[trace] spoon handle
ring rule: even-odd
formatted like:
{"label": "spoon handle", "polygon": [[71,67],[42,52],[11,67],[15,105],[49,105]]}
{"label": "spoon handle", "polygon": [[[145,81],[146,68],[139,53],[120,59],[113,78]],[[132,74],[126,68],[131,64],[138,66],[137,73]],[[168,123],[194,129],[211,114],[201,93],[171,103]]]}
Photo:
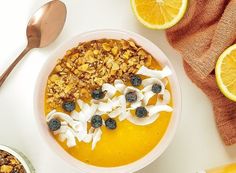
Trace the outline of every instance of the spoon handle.
{"label": "spoon handle", "polygon": [[15,60],[6,70],[0,77],[0,88],[4,82],[14,68],[18,63],[25,55],[26,54],[32,49],[31,47],[27,46],[23,51]]}

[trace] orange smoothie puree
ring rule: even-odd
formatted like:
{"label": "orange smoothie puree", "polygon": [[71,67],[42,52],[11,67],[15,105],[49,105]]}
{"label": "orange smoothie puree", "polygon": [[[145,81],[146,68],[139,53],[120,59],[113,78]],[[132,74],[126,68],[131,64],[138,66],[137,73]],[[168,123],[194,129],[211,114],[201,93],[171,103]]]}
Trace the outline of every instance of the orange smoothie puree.
{"label": "orange smoothie puree", "polygon": [[[147,154],[159,143],[166,131],[171,118],[172,113],[161,112],[159,117],[154,123],[144,126],[138,126],[129,122],[130,121],[125,120],[121,122],[116,118],[117,128],[114,130],[110,130],[103,126],[101,127],[102,133],[101,140],[97,144],[94,150],[91,149],[91,143],[77,142],[77,146],[70,148],[67,147],[66,142],[61,142],[58,140],[58,136],[54,136],[60,146],[72,156],[81,161],[92,165],[106,167],[112,167],[125,165],[135,161],[143,157]],[[159,64],[153,59],[151,67],[156,69],[160,69]],[[45,101],[45,115],[47,115],[51,110]],[[150,100],[149,104],[155,104],[157,98],[155,96]],[[63,108],[58,108],[57,111],[63,112]],[[166,88],[171,92],[169,83]],[[171,106],[173,105],[172,100],[169,105]],[[89,100],[86,101],[89,102]]]}

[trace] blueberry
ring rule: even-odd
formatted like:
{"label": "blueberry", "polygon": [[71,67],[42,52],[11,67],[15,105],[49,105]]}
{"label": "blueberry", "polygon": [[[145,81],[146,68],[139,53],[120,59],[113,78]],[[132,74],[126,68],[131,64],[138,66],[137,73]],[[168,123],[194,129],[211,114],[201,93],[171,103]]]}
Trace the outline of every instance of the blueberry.
{"label": "blueberry", "polygon": [[94,115],[91,119],[91,126],[95,128],[98,128],[102,126],[102,119],[100,115]]}
{"label": "blueberry", "polygon": [[136,109],[135,113],[137,117],[142,118],[146,117],[148,113],[148,112],[145,107],[141,106],[137,108]]}
{"label": "blueberry", "polygon": [[153,84],[152,88],[152,92],[157,93],[157,94],[161,92],[162,88],[163,87],[159,84]]}
{"label": "blueberry", "polygon": [[142,78],[141,80],[140,76],[136,75],[132,75],[130,79],[131,84],[136,87],[140,86],[142,83]]}
{"label": "blueberry", "polygon": [[95,89],[97,90],[93,90],[91,94],[92,98],[96,100],[97,100],[101,99],[105,97],[105,92],[102,91],[102,89]]}
{"label": "blueberry", "polygon": [[105,122],[105,124],[108,129],[113,129],[111,130],[116,129],[117,125],[116,126],[116,121],[114,119],[110,118],[108,118]]}
{"label": "blueberry", "polygon": [[127,102],[133,103],[133,102],[137,101],[137,96],[136,92],[129,92],[127,93],[126,93],[125,97]]}
{"label": "blueberry", "polygon": [[60,129],[61,125],[61,122],[57,119],[54,118],[52,119],[48,122],[48,126],[51,131],[55,131],[59,129]]}
{"label": "blueberry", "polygon": [[64,101],[62,105],[62,107],[65,111],[69,112],[73,112],[71,111],[75,110],[75,108],[76,106],[74,101]]}

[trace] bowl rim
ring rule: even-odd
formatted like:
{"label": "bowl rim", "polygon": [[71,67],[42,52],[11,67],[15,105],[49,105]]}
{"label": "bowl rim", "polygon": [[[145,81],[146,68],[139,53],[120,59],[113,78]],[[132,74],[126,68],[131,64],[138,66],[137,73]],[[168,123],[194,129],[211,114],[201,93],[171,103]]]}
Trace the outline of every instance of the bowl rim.
{"label": "bowl rim", "polygon": [[31,164],[30,161],[26,158],[27,157],[22,154],[24,153],[21,153],[21,152],[17,150],[12,148],[5,145],[0,145],[0,150],[6,151],[7,152],[16,158],[22,165],[26,172],[27,173],[31,173],[35,172],[31,169],[33,169]]}
{"label": "bowl rim", "polygon": [[[68,163],[71,162],[71,166],[72,165],[85,173],[102,173],[106,172],[113,173],[128,173],[137,171],[143,168],[148,165],[163,154],[173,139],[177,129],[180,119],[182,101],[181,96],[181,91],[177,76],[175,71],[171,63],[163,51],[159,47],[149,40],[142,36],[136,33],[124,30],[110,29],[100,29],[98,30],[94,30],[82,33],[73,37],[67,41],[61,44],[53,53],[49,55],[49,59],[45,62],[37,78],[37,81],[34,92],[34,112],[36,120],[38,128],[40,133],[44,140],[51,149],[62,159]],[[48,131],[46,126],[45,119],[40,112],[39,105],[43,105],[43,99],[38,99],[43,93],[39,93],[45,91],[45,80],[48,78],[42,73],[45,71],[49,71],[51,72],[57,60],[64,55],[67,50],[77,45],[82,42],[91,40],[102,39],[102,38],[113,39],[132,39],[139,45],[152,55],[162,65],[168,65],[171,69],[173,73],[168,79],[170,79],[173,102],[174,109],[171,119],[164,135],[158,144],[148,153],[139,159],[135,161],[125,165],[114,167],[100,167],[92,165],[87,164],[75,158],[66,152],[56,141]],[[154,56],[158,54],[158,57]],[[49,72],[46,73],[49,75]]]}

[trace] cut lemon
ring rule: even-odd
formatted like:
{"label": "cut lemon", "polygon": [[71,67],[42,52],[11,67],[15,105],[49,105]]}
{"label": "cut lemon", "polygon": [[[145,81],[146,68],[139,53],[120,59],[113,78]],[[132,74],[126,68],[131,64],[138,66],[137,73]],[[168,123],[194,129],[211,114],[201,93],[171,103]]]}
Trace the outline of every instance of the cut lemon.
{"label": "cut lemon", "polygon": [[218,60],[216,65],[216,69],[215,70],[217,83],[222,93],[228,98],[234,101],[236,101],[236,44],[234,44],[234,45],[225,50],[221,55]]}
{"label": "cut lemon", "polygon": [[182,17],[183,17],[185,13],[187,8],[187,4],[188,0],[131,0],[131,3],[134,13],[139,21],[147,27],[153,29],[166,29],[171,27],[180,21]]}

